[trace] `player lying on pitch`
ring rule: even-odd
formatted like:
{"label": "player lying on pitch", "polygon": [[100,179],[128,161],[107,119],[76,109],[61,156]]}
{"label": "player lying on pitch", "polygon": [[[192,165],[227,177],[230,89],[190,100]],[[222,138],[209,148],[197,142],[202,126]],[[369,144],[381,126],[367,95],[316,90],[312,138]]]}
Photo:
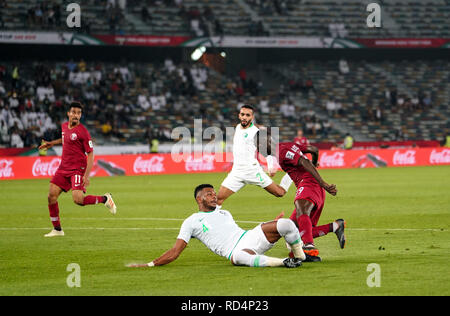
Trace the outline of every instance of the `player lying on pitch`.
{"label": "player lying on pitch", "polygon": [[[230,212],[223,210],[216,210],[217,202],[217,196],[212,184],[203,184],[196,187],[194,194],[199,210],[184,221],[174,246],[158,258],[146,264],[131,264],[127,267],[149,267],[165,265],[177,259],[186,247],[192,237],[197,238],[213,252],[230,260],[232,264],[253,267],[273,267],[284,266],[288,268],[301,267],[301,261],[306,258],[302,248],[303,244],[298,230],[293,221],[283,218],[261,224],[249,231],[244,230],[237,225]],[[282,236],[293,251],[293,258],[275,258],[264,255]]]}

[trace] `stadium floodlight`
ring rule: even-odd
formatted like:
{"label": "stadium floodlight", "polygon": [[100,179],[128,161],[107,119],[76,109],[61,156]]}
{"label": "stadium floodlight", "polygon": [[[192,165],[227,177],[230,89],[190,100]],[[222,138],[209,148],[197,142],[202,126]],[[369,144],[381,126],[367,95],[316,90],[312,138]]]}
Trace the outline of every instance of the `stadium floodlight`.
{"label": "stadium floodlight", "polygon": [[223,51],[219,54],[224,58],[226,58],[226,52]]}
{"label": "stadium floodlight", "polygon": [[191,55],[191,59],[194,61],[196,61],[200,59],[203,55],[206,50],[206,48],[205,46],[201,46],[197,48],[196,48]]}

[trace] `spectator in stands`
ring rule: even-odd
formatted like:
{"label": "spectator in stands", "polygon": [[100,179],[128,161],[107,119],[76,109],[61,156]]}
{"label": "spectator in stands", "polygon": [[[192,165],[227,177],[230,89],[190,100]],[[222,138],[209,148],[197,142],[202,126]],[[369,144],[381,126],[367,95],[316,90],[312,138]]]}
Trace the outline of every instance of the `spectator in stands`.
{"label": "spectator in stands", "polygon": [[424,108],[427,110],[432,107],[432,103],[431,99],[429,95],[426,95],[423,100]]}
{"label": "spectator in stands", "polygon": [[402,130],[402,128],[397,128],[394,133],[394,140],[399,141],[401,141],[405,139],[405,136]]}
{"label": "spectator in stands", "polygon": [[141,9],[141,18],[143,21],[143,22],[147,23],[147,21],[151,23],[152,19],[152,16],[147,5],[145,4],[144,4]]}
{"label": "spectator in stands", "polygon": [[12,81],[12,85],[13,89],[18,89],[19,87],[19,81],[20,77],[19,72],[19,67],[18,65],[14,65],[13,68],[11,75]]}
{"label": "spectator in stands", "polygon": [[281,104],[280,109],[280,111],[285,118],[296,118],[295,107],[290,101],[291,100],[286,100]]}
{"label": "spectator in stands", "polygon": [[103,136],[108,137],[110,137],[112,132],[112,126],[110,122],[111,121],[106,121],[103,125],[102,123],[101,129]]}
{"label": "spectator in stands", "polygon": [[14,125],[14,127],[12,128],[10,144],[10,147],[15,148],[22,148],[24,147],[24,143],[20,135],[20,129],[16,126],[18,125]]}
{"label": "spectator in stands", "polygon": [[419,103],[419,99],[418,96],[413,96],[415,97],[411,98],[411,105],[414,110],[418,110],[420,107]]}
{"label": "spectator in stands", "polygon": [[330,117],[335,117],[337,113],[337,108],[336,103],[334,98],[330,98],[326,103],[326,109]]}
{"label": "spectator in stands", "polygon": [[8,126],[7,122],[2,119],[0,119],[0,144],[10,144],[10,136],[8,130]]}
{"label": "spectator in stands", "polygon": [[259,102],[259,109],[262,114],[266,114],[270,113],[269,102],[268,98],[266,96],[262,98],[261,98]]}
{"label": "spectator in stands", "polygon": [[339,69],[340,73],[344,75],[348,74],[350,70],[349,71],[349,67],[347,61],[345,59],[341,59],[339,62]]}
{"label": "spectator in stands", "polygon": [[145,111],[147,111],[150,107],[151,105],[148,99],[148,93],[144,93],[144,92],[142,89],[138,97],[137,104]]}
{"label": "spectator in stands", "polygon": [[397,90],[396,88],[392,88],[390,92],[390,96],[391,106],[393,109],[396,108],[397,104]]}
{"label": "spectator in stands", "polygon": [[450,133],[449,129],[446,129],[446,132],[443,143],[443,147],[450,148]]}
{"label": "spectator in stands", "polygon": [[304,136],[303,129],[302,130],[301,128],[297,130],[297,135],[294,139],[294,142],[299,144],[301,145],[305,145],[305,146],[310,144],[309,140]]}
{"label": "spectator in stands", "polygon": [[383,112],[380,106],[379,105],[375,107],[373,116],[374,117],[376,121],[382,122],[384,118],[383,117]]}
{"label": "spectator in stands", "polygon": [[344,149],[348,150],[353,148],[354,139],[353,138],[350,133],[346,133],[344,140],[344,141],[343,145]]}
{"label": "spectator in stands", "polygon": [[316,90],[315,90],[313,82],[311,78],[308,78],[305,83],[305,88],[308,93],[310,90],[314,91],[315,94],[316,92]]}
{"label": "spectator in stands", "polygon": [[331,132],[332,126],[331,122],[328,120],[324,120],[322,123],[322,132],[324,137],[328,137],[329,133]]}

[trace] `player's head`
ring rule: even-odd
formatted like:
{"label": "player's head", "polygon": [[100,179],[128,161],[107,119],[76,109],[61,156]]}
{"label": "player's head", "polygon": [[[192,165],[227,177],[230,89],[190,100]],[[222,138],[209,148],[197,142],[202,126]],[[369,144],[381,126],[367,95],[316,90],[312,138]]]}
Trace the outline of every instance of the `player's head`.
{"label": "player's head", "polygon": [[194,191],[194,196],[199,207],[200,211],[210,211],[215,210],[215,209],[217,205],[217,196],[213,186],[210,184],[201,184],[196,187]]}
{"label": "player's head", "polygon": [[254,118],[254,112],[255,112],[254,108],[250,105],[246,105],[248,104],[244,105],[240,108],[239,117],[240,122],[242,127],[246,128],[247,127],[251,124]]}
{"label": "player's head", "polygon": [[83,107],[81,103],[76,101],[72,102],[71,102],[68,108],[68,110],[67,115],[69,119],[69,123],[70,127],[73,127],[79,124],[80,122],[81,117],[83,109]]}
{"label": "player's head", "polygon": [[302,129],[298,129],[297,132],[297,136],[298,138],[302,138],[303,136],[303,130]]}

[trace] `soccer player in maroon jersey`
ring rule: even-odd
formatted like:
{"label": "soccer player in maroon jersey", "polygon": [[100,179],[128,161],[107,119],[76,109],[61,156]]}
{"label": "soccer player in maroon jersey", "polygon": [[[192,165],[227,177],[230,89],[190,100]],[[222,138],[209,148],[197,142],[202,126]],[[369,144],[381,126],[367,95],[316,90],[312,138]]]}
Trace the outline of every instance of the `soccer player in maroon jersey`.
{"label": "soccer player in maroon jersey", "polygon": [[39,149],[47,149],[57,145],[62,144],[62,152],[61,163],[57,171],[50,182],[48,198],[48,205],[50,216],[54,229],[44,237],[64,236],[64,232],[61,228],[58,203],[58,198],[61,193],[72,190],[72,197],[74,202],[81,206],[102,203],[109,209],[112,214],[116,214],[116,206],[110,193],[107,193],[102,196],[85,195],[86,191],[86,187],[90,184],[89,176],[94,162],[93,145],[89,132],[80,121],[83,108],[80,102],[72,102],[67,113],[68,121],[62,124],[62,138],[48,142],[44,140]]}
{"label": "soccer player in maroon jersey", "polygon": [[308,139],[304,136],[303,131],[302,129],[298,129],[297,134],[298,135],[294,138],[294,142],[299,144],[301,145],[305,145],[305,146],[310,144]]}
{"label": "soccer player in maroon jersey", "polygon": [[[318,149],[310,145],[303,145],[293,142],[287,142],[278,144],[278,157],[280,166],[290,177],[296,185],[297,191],[294,203],[296,208],[290,217],[298,226],[304,245],[303,249],[307,257],[307,261],[321,261],[318,249],[314,246],[313,238],[319,237],[327,234],[332,231],[337,235],[341,248],[344,248],[346,239],[344,234],[345,222],[342,218],[325,225],[317,226],[318,221],[324,206],[325,198],[325,191],[334,196],[337,194],[337,190],[336,185],[325,182],[317,171],[316,166],[318,166]],[[312,162],[303,154],[312,154]]]}

